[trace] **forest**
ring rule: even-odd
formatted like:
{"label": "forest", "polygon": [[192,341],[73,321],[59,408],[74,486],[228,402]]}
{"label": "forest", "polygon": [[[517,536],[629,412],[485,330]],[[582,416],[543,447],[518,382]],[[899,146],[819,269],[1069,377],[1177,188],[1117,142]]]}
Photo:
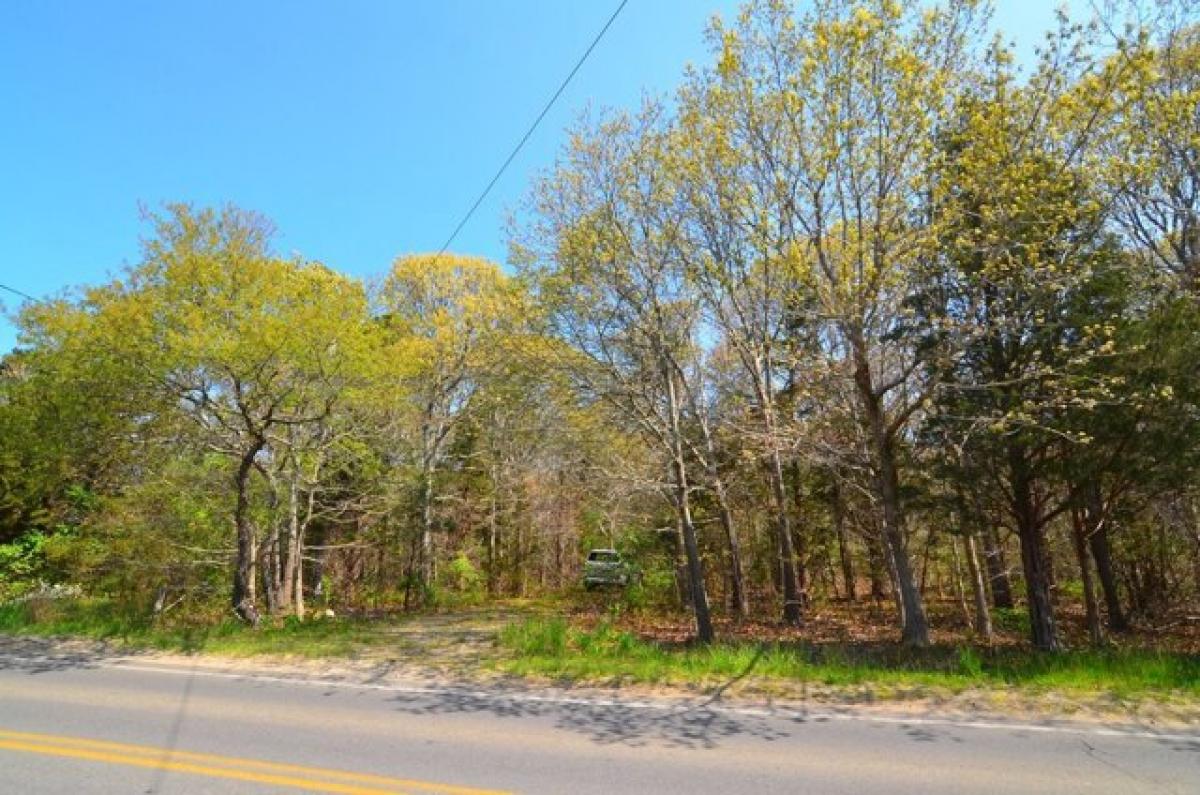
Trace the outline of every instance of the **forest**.
{"label": "forest", "polygon": [[[13,309],[20,342],[0,360],[0,604],[51,592],[102,600],[152,621],[269,623],[309,616],[401,612],[552,594],[571,599],[622,600],[646,611],[683,616],[700,645],[744,625],[802,638],[825,607],[886,617],[894,641],[913,648],[936,644],[949,614],[982,643],[1011,623],[1037,651],[1110,642],[1135,629],[1200,632],[1200,7],[1190,0],[1103,5],[1047,31],[1033,57],[1018,56],[979,0],[751,1],[735,18],[711,23],[708,63],[683,69],[677,91],[630,108],[585,112],[510,220],[507,263],[447,252],[399,256],[386,272],[365,280],[275,247],[272,222],[250,209],[175,203],[147,212],[140,258],[113,279]],[[628,591],[584,595],[580,571],[591,548],[617,548],[641,573]]]}

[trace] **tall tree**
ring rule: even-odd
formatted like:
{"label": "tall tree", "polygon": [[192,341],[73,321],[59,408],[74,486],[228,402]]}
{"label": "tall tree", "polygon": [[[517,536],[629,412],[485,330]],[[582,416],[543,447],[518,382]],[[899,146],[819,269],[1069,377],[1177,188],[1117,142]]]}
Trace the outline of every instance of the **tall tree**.
{"label": "tall tree", "polygon": [[559,169],[539,185],[533,200],[538,216],[533,242],[524,252],[530,274],[538,280],[539,295],[547,304],[552,332],[571,347],[565,362],[583,392],[616,405],[663,454],[669,471],[669,494],[678,516],[697,637],[703,643],[714,639],[693,512],[693,484],[686,417],[692,385],[687,364],[694,355],[699,327],[698,301],[681,268],[679,220],[673,188],[660,169],[666,145],[662,108],[650,104],[636,117],[617,117],[575,135]]}
{"label": "tall tree", "polygon": [[[1114,398],[1110,381],[1086,366],[1098,357],[1114,355],[1122,291],[1112,289],[1120,257],[1103,230],[1105,217],[1082,163],[1094,143],[1095,117],[1103,108],[1079,106],[1077,90],[1081,80],[1108,79],[1080,46],[1077,31],[1065,26],[1044,53],[1040,68],[1028,84],[1019,85],[1012,55],[997,44],[989,53],[989,67],[980,83],[965,93],[958,107],[959,121],[943,130],[943,153],[932,197],[942,237],[941,257],[929,260],[945,266],[914,303],[928,322],[933,349],[946,342],[952,350],[937,378],[945,381],[941,416],[957,427],[960,443],[971,449],[958,459],[975,466],[984,461],[1019,537],[1033,643],[1038,649],[1057,650],[1061,643],[1055,619],[1046,535],[1047,525],[1070,508],[1069,495],[1054,482],[1062,459],[1091,438],[1066,421],[1072,408]],[[922,305],[930,297],[938,308]]]}
{"label": "tall tree", "polygon": [[[959,76],[970,61],[967,49],[976,3],[960,2],[928,11],[915,1],[854,3],[833,0],[815,3],[810,14],[797,20],[783,2],[750,3],[735,27],[715,29],[721,61],[704,95],[718,106],[704,114],[713,124],[701,140],[713,139],[719,151],[734,151],[729,171],[740,176],[741,190],[715,196],[722,228],[743,226],[742,233],[709,232],[711,261],[725,267],[739,257],[769,284],[785,279],[805,294],[818,345],[800,349],[810,384],[836,372],[853,385],[851,412],[863,429],[869,452],[873,489],[882,510],[885,545],[901,596],[903,640],[912,645],[928,644],[928,623],[908,554],[899,467],[901,439],[931,394],[910,341],[901,332],[917,263],[931,250],[935,237],[914,211],[922,204],[933,132],[946,116]],[[782,323],[786,305],[776,307],[776,323]],[[723,184],[707,174],[701,185]]]}
{"label": "tall tree", "polygon": [[367,316],[363,287],[322,266],[276,258],[268,249],[272,227],[260,217],[230,207],[217,211],[174,205],[154,220],[155,236],[146,243],[143,261],[129,272],[127,279],[89,297],[114,351],[195,423],[206,448],[232,462],[233,520],[236,543],[232,595],[232,607],[246,622],[258,623],[257,590],[260,534],[254,519],[252,482],[272,454],[272,437],[286,428],[302,428],[327,420],[335,409]]}
{"label": "tall tree", "polygon": [[417,519],[419,530],[405,585],[406,600],[421,599],[436,575],[437,557],[435,547],[436,480],[456,432],[490,373],[498,366],[501,338],[516,319],[515,287],[494,263],[477,258],[452,255],[415,255],[397,259],[376,297],[384,331],[384,379],[391,396],[377,395],[383,405],[394,409],[393,428],[407,438],[415,457]]}
{"label": "tall tree", "polygon": [[[1096,83],[1086,101],[1097,106],[1112,101],[1114,112],[1105,119],[1103,145],[1098,153],[1097,171],[1107,178],[1115,225],[1135,247],[1136,252],[1161,269],[1176,287],[1192,293],[1200,292],[1200,131],[1200,8],[1193,0],[1157,4],[1152,18],[1112,30],[1116,53],[1109,58],[1109,71],[1126,75],[1122,81]],[[1119,24],[1114,18],[1109,20],[1110,27]]]}

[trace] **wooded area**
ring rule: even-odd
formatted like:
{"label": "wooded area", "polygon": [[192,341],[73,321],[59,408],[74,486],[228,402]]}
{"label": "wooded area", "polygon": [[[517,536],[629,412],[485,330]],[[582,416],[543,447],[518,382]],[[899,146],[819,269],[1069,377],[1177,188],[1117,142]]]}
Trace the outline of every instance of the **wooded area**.
{"label": "wooded area", "polygon": [[455,254],[402,256],[379,280],[358,281],[324,264],[275,252],[270,222],[248,210],[173,205],[150,217],[141,260],[112,282],[20,308],[20,346],[5,357],[0,374],[0,602],[50,583],[68,583],[148,614],[213,616],[230,607],[248,624],[309,609],[391,610],[576,589],[587,549],[615,546],[643,569],[636,597],[661,608],[687,607],[700,642],[714,639],[713,616],[780,620],[800,634],[815,603],[887,604],[904,644],[930,644],[929,598],[957,600],[981,640],[991,638],[993,611],[1024,607],[1034,648],[1059,650],[1063,608],[1082,604],[1093,644],[1135,625],[1195,621],[1200,605],[1200,7],[1190,0],[1120,5],[1047,33],[1036,61],[1023,64],[991,27],[984,3],[956,0],[934,7],[911,0],[816,0],[803,15],[781,0],[760,0],[710,30],[712,64],[686,71],[676,96],[583,119],[512,225],[510,267]]}

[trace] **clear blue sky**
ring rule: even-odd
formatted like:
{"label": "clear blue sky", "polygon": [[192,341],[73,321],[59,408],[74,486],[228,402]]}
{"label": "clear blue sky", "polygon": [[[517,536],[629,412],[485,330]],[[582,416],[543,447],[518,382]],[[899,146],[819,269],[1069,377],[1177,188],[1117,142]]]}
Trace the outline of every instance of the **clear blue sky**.
{"label": "clear blue sky", "polygon": [[[618,0],[281,0],[246,2],[2,0],[0,18],[0,282],[39,297],[76,285],[104,281],[139,256],[139,202],[152,207],[176,199],[205,205],[229,202],[267,214],[279,226],[278,246],[359,276],[381,273],[397,254],[437,249],[614,8]],[[631,0],[620,18],[455,244],[456,251],[504,259],[504,213],[520,200],[536,171],[549,165],[563,140],[562,131],[585,106],[634,106],[643,91],[668,92],[676,85],[684,64],[707,61],[703,30],[713,14],[734,14],[737,0]],[[1051,4],[1042,0],[997,0],[999,24],[1026,47],[1050,24]],[[13,347],[16,332],[0,317],[0,353]],[[16,296],[0,293],[0,305],[12,309]]]}

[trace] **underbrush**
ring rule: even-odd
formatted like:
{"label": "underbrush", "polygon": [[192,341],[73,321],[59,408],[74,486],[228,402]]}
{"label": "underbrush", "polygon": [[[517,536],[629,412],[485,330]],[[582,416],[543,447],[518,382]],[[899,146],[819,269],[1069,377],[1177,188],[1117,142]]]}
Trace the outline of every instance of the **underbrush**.
{"label": "underbrush", "polygon": [[872,686],[877,695],[886,696],[925,691],[959,692],[966,689],[1015,687],[1033,691],[1053,691],[1133,697],[1179,695],[1200,698],[1200,656],[1175,653],[1126,649],[1079,650],[1047,655],[1020,648],[987,649],[968,646],[937,646],[926,649],[906,649],[893,644],[716,643],[710,646],[670,645],[647,641],[604,622],[590,630],[570,626],[563,618],[510,624],[502,630],[498,642],[510,654],[502,666],[512,673],[576,680],[719,685],[747,678],[815,683],[835,687]]}

